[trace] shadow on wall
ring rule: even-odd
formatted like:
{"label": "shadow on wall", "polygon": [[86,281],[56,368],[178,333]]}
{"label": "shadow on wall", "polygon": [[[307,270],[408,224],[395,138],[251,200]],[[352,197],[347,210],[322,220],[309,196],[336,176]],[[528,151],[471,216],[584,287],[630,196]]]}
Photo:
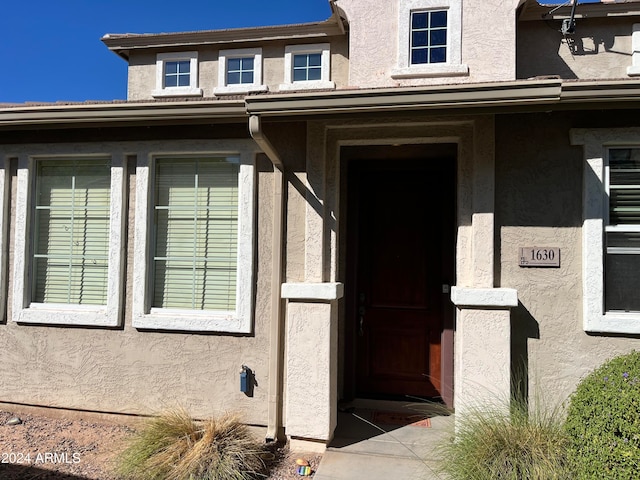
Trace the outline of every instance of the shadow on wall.
{"label": "shadow on wall", "polygon": [[558,76],[564,79],[591,78],[617,78],[626,72],[626,67],[631,64],[631,39],[632,27],[629,23],[615,24],[605,19],[577,19],[575,34],[566,36],[561,33],[559,21],[536,22],[521,22],[518,27],[517,46],[517,78],[521,79],[542,76]]}
{"label": "shadow on wall", "polygon": [[511,310],[511,389],[512,401],[518,404],[527,404],[529,397],[529,362],[528,339],[540,339],[540,331],[538,322],[520,301],[518,307]]}

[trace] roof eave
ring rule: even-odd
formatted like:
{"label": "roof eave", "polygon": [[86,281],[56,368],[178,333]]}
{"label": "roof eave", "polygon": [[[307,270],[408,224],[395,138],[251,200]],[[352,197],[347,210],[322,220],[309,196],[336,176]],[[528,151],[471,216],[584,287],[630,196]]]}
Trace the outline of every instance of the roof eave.
{"label": "roof eave", "polygon": [[206,45],[228,45],[254,43],[261,43],[280,40],[296,40],[326,38],[334,36],[341,36],[345,34],[345,28],[336,10],[330,19],[320,22],[291,25],[203,31],[149,34],[108,34],[102,37],[102,42],[112,51],[127,61],[131,50],[157,49],[168,48],[190,48]]}
{"label": "roof eave", "polygon": [[147,124],[151,122],[181,122],[223,120],[230,121],[236,119],[243,121],[246,116],[245,101],[239,100],[224,100],[189,102],[145,103],[133,103],[31,106],[0,108],[0,128],[10,128],[34,126],[55,127],[62,125],[69,126],[84,126],[88,124]]}
{"label": "roof eave", "polygon": [[268,117],[305,116],[369,113],[377,112],[428,111],[470,112],[491,110],[496,113],[514,110],[561,110],[581,108],[637,108],[640,103],[640,82],[632,80],[588,81],[564,81],[560,79],[535,80],[453,85],[435,87],[403,88],[339,91],[310,94],[257,95],[246,98],[247,114]]}

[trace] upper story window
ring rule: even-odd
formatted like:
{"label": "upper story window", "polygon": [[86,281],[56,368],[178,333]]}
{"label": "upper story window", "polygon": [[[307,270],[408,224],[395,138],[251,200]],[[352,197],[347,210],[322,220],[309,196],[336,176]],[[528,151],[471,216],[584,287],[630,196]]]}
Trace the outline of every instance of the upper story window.
{"label": "upper story window", "polygon": [[285,46],[285,62],[284,83],[280,85],[279,90],[324,89],[331,89],[335,88],[335,83],[330,80],[330,44],[317,44]]}
{"label": "upper story window", "polygon": [[239,57],[237,58],[227,58],[227,64],[226,85],[250,85],[254,83],[255,69],[255,57]]}
{"label": "upper story window", "polygon": [[439,10],[441,11],[412,12],[411,17],[411,65],[423,64],[444,63],[447,59],[447,10]]}
{"label": "upper story window", "polygon": [[202,91],[198,86],[198,59],[197,52],[178,52],[158,54],[156,58],[156,88],[153,92],[153,97],[172,96],[202,96]]}
{"label": "upper story window", "polygon": [[227,94],[244,93],[266,91],[267,87],[262,84],[262,51],[259,47],[250,49],[221,50],[219,53],[218,70],[218,85],[214,90],[214,94]]}
{"label": "upper story window", "polygon": [[462,22],[462,0],[400,0],[399,6],[398,29],[399,34],[397,67],[392,71],[392,78],[406,78],[439,77],[468,75],[468,66],[463,64],[461,56]]}
{"label": "upper story window", "polygon": [[182,60],[177,61],[169,61],[165,62],[164,85],[165,88],[178,87],[187,87],[191,85],[190,61]]}
{"label": "upper story window", "polygon": [[585,171],[583,179],[584,185],[582,244],[584,315],[584,330],[590,332],[640,334],[640,328],[640,208],[640,128],[623,129],[577,129],[572,131],[572,144],[584,146]]}

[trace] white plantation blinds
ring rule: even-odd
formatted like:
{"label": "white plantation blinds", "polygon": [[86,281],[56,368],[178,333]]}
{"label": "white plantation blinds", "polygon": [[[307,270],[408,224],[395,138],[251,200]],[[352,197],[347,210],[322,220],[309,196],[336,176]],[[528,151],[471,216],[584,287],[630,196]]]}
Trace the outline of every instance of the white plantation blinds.
{"label": "white plantation blinds", "polygon": [[64,160],[52,159],[37,161],[36,187],[34,221],[34,245],[32,285],[32,301],[42,303],[86,304],[103,305],[107,304],[107,283],[110,215],[110,159],[86,159]]}
{"label": "white plantation blinds", "polygon": [[640,148],[611,148],[609,152],[608,174],[609,220],[606,229],[605,296],[606,311],[640,311]]}
{"label": "white plantation blinds", "polygon": [[155,249],[153,259],[153,286],[152,307],[181,309],[234,311],[236,306],[237,253],[238,237],[238,189],[239,159],[235,157],[215,157],[211,158],[161,158],[156,160],[154,202],[155,216],[154,228],[155,236]]}

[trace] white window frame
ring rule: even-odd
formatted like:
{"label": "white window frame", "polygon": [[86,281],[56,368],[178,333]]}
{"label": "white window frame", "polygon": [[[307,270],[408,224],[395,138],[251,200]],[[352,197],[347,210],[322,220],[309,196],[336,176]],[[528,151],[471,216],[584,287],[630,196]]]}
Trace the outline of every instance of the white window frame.
{"label": "white window frame", "polygon": [[[156,57],[156,88],[152,93],[152,97],[194,96],[202,96],[203,93],[201,88],[198,88],[198,53],[195,51],[189,51],[185,52],[179,52],[159,53]],[[173,61],[190,61],[190,79],[189,86],[185,86],[165,87],[165,63]]]}
{"label": "white window frame", "polygon": [[[263,67],[262,62],[262,48],[248,48],[246,49],[240,49],[220,50],[218,64],[218,85],[214,90],[214,94],[218,95],[231,94],[237,94],[257,92],[263,92],[268,90],[267,86],[262,84]],[[230,58],[251,58],[252,56],[254,60],[254,72],[253,83],[249,84],[227,84],[227,60]]]}
{"label": "white window frame", "polygon": [[[296,45],[285,46],[285,62],[284,83],[279,86],[279,90],[283,91],[316,89],[335,89],[335,83],[330,80],[330,43],[324,43],[320,44]],[[319,80],[293,81],[293,60],[295,55],[302,54],[317,54],[321,54],[321,77]]]}
{"label": "white window frame", "polygon": [[[162,148],[153,148],[139,155],[136,173],[136,190],[134,254],[133,327],[143,329],[185,331],[208,331],[251,334],[252,324],[254,271],[255,205],[255,157],[257,152],[254,141],[249,140],[221,141],[179,142],[162,142]],[[152,293],[151,264],[151,257],[154,246],[151,237],[154,204],[151,191],[154,187],[154,173],[155,159],[170,156],[194,156],[234,156],[240,158],[238,196],[239,194],[236,300],[236,310],[232,312],[210,310],[198,311],[191,310],[154,308],[150,307]]]}
{"label": "white window frame", "polygon": [[640,128],[629,128],[625,129],[575,129],[571,131],[571,144],[582,145],[584,149],[583,204],[582,248],[583,282],[583,328],[586,332],[603,333],[640,334],[640,312],[605,312],[605,291],[604,278],[605,250],[605,231],[608,218],[607,169],[608,161],[607,157],[609,148],[640,148]]}
{"label": "white window frame", "polygon": [[[17,184],[14,247],[12,314],[12,321],[19,323],[115,327],[121,325],[123,300],[124,222],[126,159],[123,151],[105,150],[101,151],[93,146],[80,144],[72,147],[57,145],[43,145],[19,148],[10,156],[18,158]],[[107,287],[107,305],[78,305],[30,302],[30,278],[33,259],[31,255],[31,223],[35,182],[36,166],[37,159],[70,159],[75,158],[111,158],[111,189]]]}
{"label": "white window frame", "polygon": [[[4,154],[4,151],[0,151],[0,292],[7,292],[7,263],[8,253],[7,249],[8,237],[9,211],[8,211],[10,191],[9,175],[10,167],[10,156]],[[4,322],[6,313],[7,298],[3,295],[0,299],[0,323]]]}
{"label": "white window frame", "polygon": [[[431,77],[464,76],[469,74],[469,67],[462,63],[461,50],[462,40],[462,0],[400,0],[398,10],[398,56],[397,67],[392,71],[391,78],[420,78]],[[447,10],[447,61],[443,63],[432,63],[411,65],[411,12],[436,11]]]}

